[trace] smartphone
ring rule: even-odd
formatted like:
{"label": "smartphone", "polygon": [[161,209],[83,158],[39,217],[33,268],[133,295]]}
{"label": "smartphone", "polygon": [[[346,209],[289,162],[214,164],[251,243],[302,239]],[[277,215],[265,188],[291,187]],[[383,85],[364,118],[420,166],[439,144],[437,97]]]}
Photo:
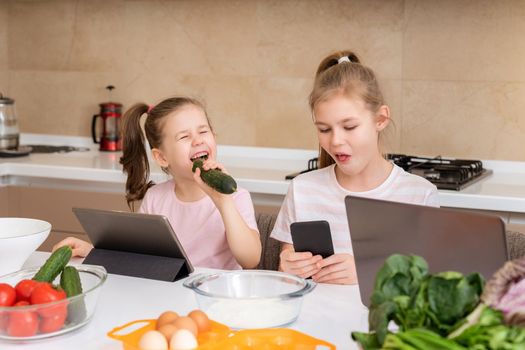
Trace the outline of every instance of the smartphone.
{"label": "smartphone", "polygon": [[322,220],[320,221],[315,221],[295,222],[290,225],[291,235],[295,252],[310,252],[314,255],[320,255],[324,258],[328,257],[334,254],[331,232],[329,224],[327,221]]}

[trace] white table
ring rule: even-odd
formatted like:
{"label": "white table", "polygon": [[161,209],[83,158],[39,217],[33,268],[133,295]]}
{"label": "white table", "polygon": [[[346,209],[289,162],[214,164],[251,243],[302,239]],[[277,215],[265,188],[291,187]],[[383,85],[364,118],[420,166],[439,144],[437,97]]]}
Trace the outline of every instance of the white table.
{"label": "white table", "polygon": [[[110,274],[100,293],[97,308],[93,318],[89,324],[71,333],[39,341],[13,344],[0,341],[0,349],[5,350],[62,350],[98,349],[117,350],[123,349],[121,343],[105,336],[114,327],[122,325],[134,320],[155,318],[162,312],[170,309],[184,315],[198,306],[192,291],[184,287],[181,281],[170,283]],[[332,343],[339,349],[357,349],[357,345],[350,338],[351,331],[367,331],[367,311],[360,301],[357,286],[346,286],[319,284],[311,293],[305,296],[300,315],[297,321],[288,327]],[[50,253],[36,252],[25,262],[24,268],[41,265]],[[80,259],[73,259],[72,263],[81,263]],[[197,273],[210,269],[196,269]]]}

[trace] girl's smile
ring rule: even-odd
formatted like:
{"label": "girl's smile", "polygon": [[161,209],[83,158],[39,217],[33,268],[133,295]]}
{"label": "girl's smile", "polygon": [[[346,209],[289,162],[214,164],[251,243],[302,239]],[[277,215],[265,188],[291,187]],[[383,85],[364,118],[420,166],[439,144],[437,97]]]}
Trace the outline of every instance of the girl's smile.
{"label": "girl's smile", "polygon": [[192,161],[198,158],[202,157],[209,156],[209,152],[207,151],[199,151],[195,153],[190,157],[191,162]]}

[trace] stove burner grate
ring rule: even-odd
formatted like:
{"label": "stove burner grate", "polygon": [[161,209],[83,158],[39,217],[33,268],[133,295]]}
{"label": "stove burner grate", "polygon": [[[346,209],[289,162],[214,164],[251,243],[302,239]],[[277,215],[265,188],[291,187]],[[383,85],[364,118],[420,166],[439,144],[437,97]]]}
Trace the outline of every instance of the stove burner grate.
{"label": "stove burner grate", "polygon": [[[387,154],[387,159],[391,160],[406,171],[424,178],[435,184],[438,189],[445,189],[458,191],[490,175],[492,170],[483,169],[483,165],[480,160],[450,159],[439,156],[432,158],[412,156],[401,154]],[[318,158],[309,159],[307,169],[293,174],[286,175],[285,179],[292,179],[297,175],[317,169]]]}
{"label": "stove burner grate", "polygon": [[89,151],[89,148],[85,147],[62,146],[48,145],[28,145],[32,149],[31,153],[66,153],[75,151],[78,152],[82,152]]}
{"label": "stove burner grate", "polygon": [[412,156],[401,154],[388,154],[387,158],[391,160],[397,165],[401,167],[407,172],[421,176],[425,178],[437,186],[438,189],[445,189],[458,191],[490,175],[492,171],[483,168],[483,164],[480,160],[450,159],[439,156],[431,158]]}

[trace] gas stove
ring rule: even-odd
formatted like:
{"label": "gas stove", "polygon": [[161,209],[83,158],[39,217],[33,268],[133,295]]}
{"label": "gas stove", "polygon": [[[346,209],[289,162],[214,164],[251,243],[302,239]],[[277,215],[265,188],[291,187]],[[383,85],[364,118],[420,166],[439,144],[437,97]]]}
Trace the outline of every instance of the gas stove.
{"label": "gas stove", "polygon": [[0,158],[10,158],[26,156],[32,153],[57,153],[80,152],[84,152],[89,151],[89,148],[85,147],[62,146],[48,145],[41,145],[38,144],[34,145],[20,145],[15,149],[4,149],[0,150]]}
{"label": "gas stove", "polygon": [[[435,185],[439,189],[453,190],[458,191],[490,175],[492,170],[483,169],[483,163],[479,160],[452,159],[439,156],[432,158],[422,157],[400,154],[388,154],[387,159],[391,160],[406,171],[413,174],[423,177]],[[318,158],[309,159],[307,169],[293,174],[286,175],[286,179],[291,179],[300,174],[317,169]]]}
{"label": "gas stove", "polygon": [[48,145],[42,145],[36,144],[38,145],[29,145],[27,146],[31,148],[31,153],[59,153],[80,152],[84,152],[89,151],[89,148],[85,147],[64,146]]}
{"label": "gas stove", "polygon": [[433,183],[440,189],[454,190],[458,191],[490,175],[493,170],[484,169],[481,160],[455,159],[443,158],[439,156],[432,158],[414,156],[399,154],[388,154],[387,158],[391,160],[397,165],[401,167],[406,171],[413,174],[421,176]]}

